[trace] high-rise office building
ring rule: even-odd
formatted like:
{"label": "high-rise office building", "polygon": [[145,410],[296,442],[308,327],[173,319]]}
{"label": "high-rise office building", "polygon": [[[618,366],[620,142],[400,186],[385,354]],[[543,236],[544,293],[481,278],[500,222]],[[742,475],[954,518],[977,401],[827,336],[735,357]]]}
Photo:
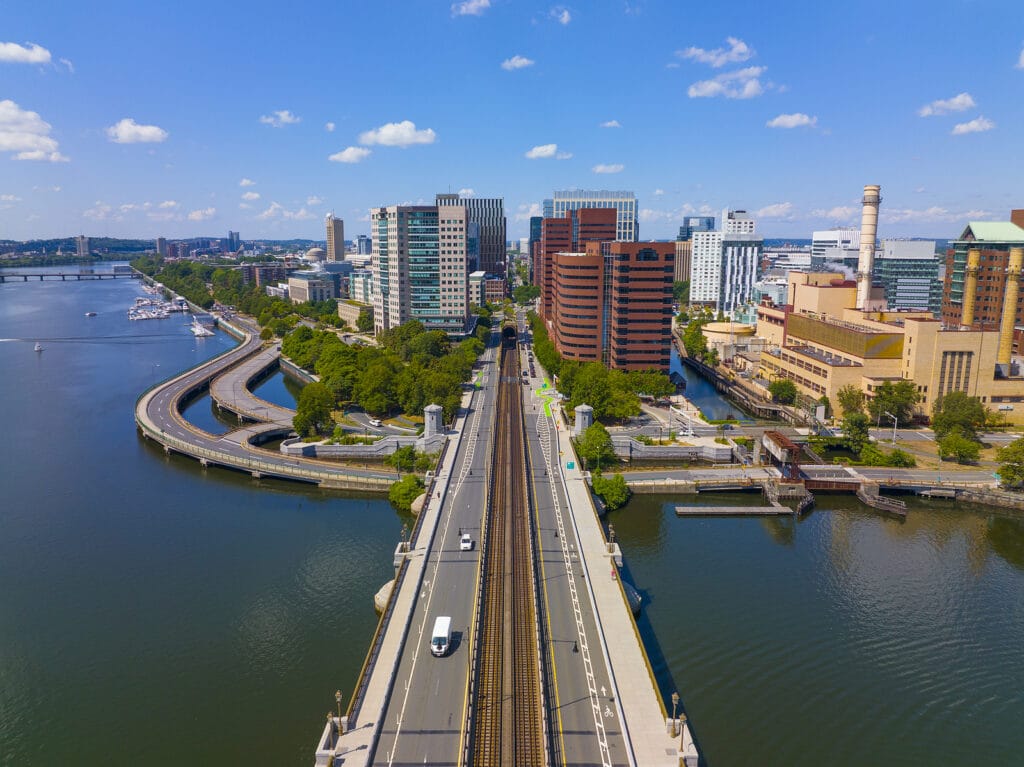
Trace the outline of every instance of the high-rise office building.
{"label": "high-rise office building", "polygon": [[[466,220],[470,227],[469,233],[474,239],[473,249],[476,259],[475,269],[504,277],[506,268],[506,220],[502,198],[462,197],[457,194],[437,194],[435,202],[439,206],[461,206],[467,210]],[[471,261],[474,253],[469,254]]]}
{"label": "high-rise office building", "polygon": [[467,279],[467,261],[468,209],[461,205],[438,205],[434,206],[394,206],[372,209],[371,216],[373,294],[375,327],[377,334],[413,319],[421,321],[428,330],[441,330],[457,334],[465,332],[468,320]]}
{"label": "high-rise office building", "polygon": [[534,284],[540,287],[540,315],[549,322],[555,318],[553,314],[555,279],[552,263],[555,254],[561,252],[580,252],[584,250],[587,242],[615,240],[617,212],[612,208],[587,208],[567,211],[564,216],[543,219],[541,223],[541,238],[534,263]]}
{"label": "high-rise office building", "polygon": [[158,256],[163,257],[167,255],[167,240],[161,236],[156,239],[156,252]]}
{"label": "high-rise office building", "polygon": [[344,225],[342,219],[336,217],[331,213],[326,216],[325,222],[326,228],[326,261],[343,261],[345,257]]}
{"label": "high-rise office building", "polygon": [[234,231],[229,231],[226,243],[226,250],[231,253],[236,253],[241,246],[239,233]]}
{"label": "high-rise office building", "polygon": [[873,283],[884,286],[886,302],[888,309],[927,311],[937,318],[941,314],[942,291],[943,284],[939,277],[941,263],[935,251],[935,242],[919,240],[883,240],[881,249],[876,255],[873,266]]}
{"label": "high-rise office building", "polygon": [[725,210],[721,219],[723,231],[693,233],[692,239],[690,303],[713,307],[715,311],[730,314],[737,308],[753,301],[753,285],[757,278],[757,270],[763,250],[763,239],[755,233],[755,221],[743,211],[731,211]]}
{"label": "high-rise office building", "polygon": [[689,216],[683,218],[683,223],[679,228],[679,232],[677,240],[684,241],[689,241],[695,232],[701,232],[714,231],[715,227],[715,216]]}
{"label": "high-rise office building", "polygon": [[670,359],[674,242],[638,243],[607,241],[587,241],[584,252],[556,252],[551,265],[554,276],[553,320],[550,324],[552,339],[560,355],[565,359],[583,362],[600,362],[611,368],[634,370],[655,369],[668,373]]}
{"label": "high-rise office building", "polygon": [[78,258],[88,258],[91,254],[91,247],[90,238],[84,235],[76,236],[76,254]]}
{"label": "high-rise office building", "polygon": [[563,191],[555,191],[552,198],[544,201],[544,218],[563,218],[570,211],[592,208],[612,208],[616,210],[616,239],[622,241],[637,241],[639,237],[636,196],[633,192],[600,190],[567,190]]}
{"label": "high-rise office building", "polygon": [[372,253],[372,241],[370,237],[360,234],[357,238],[357,254],[362,255],[368,255]]}

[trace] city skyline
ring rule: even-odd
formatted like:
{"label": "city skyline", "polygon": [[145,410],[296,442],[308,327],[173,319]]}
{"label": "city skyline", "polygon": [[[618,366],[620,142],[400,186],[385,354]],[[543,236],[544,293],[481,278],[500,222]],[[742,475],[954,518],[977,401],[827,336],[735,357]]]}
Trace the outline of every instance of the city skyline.
{"label": "city skyline", "polygon": [[[743,1],[727,17],[666,2],[613,2],[585,5],[470,0],[414,5],[387,16],[355,4],[319,5],[300,17],[274,15],[272,5],[258,2],[241,15],[226,6],[186,3],[173,10],[114,3],[100,9],[42,4],[7,9],[0,53],[0,233],[18,240],[75,235],[172,239],[238,230],[247,238],[323,238],[323,217],[333,210],[354,237],[369,232],[369,209],[393,204],[429,204],[438,192],[504,198],[510,241],[524,237],[546,198],[559,189],[626,189],[637,195],[640,239],[674,239],[684,216],[714,214],[725,207],[750,211],[765,237],[810,237],[810,231],[857,224],[860,188],[868,180],[887,189],[880,213],[879,236],[956,238],[968,220],[1001,220],[1022,203],[1012,170],[1023,165],[1020,132],[1024,55],[1017,5],[1007,1],[943,8],[941,14],[869,1],[854,15],[811,6],[786,13]],[[980,40],[986,45],[938,45],[937,40]],[[387,23],[388,47],[371,30]]]}

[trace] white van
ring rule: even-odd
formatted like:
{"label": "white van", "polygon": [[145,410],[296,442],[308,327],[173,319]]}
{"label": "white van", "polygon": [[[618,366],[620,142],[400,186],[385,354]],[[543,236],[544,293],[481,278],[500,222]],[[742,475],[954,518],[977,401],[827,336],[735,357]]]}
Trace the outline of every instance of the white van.
{"label": "white van", "polygon": [[434,656],[441,657],[447,654],[450,642],[450,632],[451,618],[446,616],[441,616],[436,618],[431,638],[431,651]]}

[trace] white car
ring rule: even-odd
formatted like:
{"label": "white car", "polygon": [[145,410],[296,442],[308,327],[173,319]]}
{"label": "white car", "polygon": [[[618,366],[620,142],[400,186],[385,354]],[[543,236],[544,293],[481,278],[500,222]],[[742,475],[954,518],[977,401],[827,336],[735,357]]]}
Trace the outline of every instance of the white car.
{"label": "white car", "polygon": [[374,427],[380,427],[383,425],[381,420],[376,418],[373,418],[369,420],[369,424]]}
{"label": "white car", "polygon": [[460,541],[460,551],[471,551],[473,547],[473,541],[470,534],[466,533],[461,536]]}

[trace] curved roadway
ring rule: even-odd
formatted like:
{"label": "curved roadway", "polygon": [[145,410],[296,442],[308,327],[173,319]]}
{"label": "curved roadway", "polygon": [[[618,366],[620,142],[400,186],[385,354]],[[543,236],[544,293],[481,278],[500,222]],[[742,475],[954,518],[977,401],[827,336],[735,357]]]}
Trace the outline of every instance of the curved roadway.
{"label": "curved roadway", "polygon": [[144,436],[160,443],[168,451],[173,450],[200,460],[204,465],[215,464],[248,472],[257,478],[265,476],[313,482],[325,487],[367,490],[385,492],[398,477],[394,472],[353,469],[324,461],[279,455],[255,447],[249,442],[252,438],[269,430],[283,429],[280,423],[252,423],[219,436],[199,429],[187,422],[181,414],[181,402],[189,395],[210,385],[211,381],[261,350],[262,344],[254,327],[235,318],[231,321],[244,333],[242,342],[233,349],[151,388],[141,395],[136,404],[136,422]]}

